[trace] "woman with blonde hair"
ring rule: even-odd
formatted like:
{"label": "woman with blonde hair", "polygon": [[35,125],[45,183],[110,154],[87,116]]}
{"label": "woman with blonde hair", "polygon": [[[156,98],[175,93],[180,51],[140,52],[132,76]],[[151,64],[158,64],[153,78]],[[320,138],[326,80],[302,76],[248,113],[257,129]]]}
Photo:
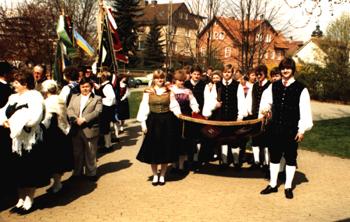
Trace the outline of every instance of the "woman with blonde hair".
{"label": "woman with blonde hair", "polygon": [[[165,73],[161,70],[157,70],[153,72],[153,81],[151,86],[144,91],[137,116],[137,120],[141,123],[142,130],[145,135],[143,143],[137,156],[137,159],[142,162],[150,164],[153,174],[152,185],[165,185],[165,174],[167,169],[167,165],[177,160],[178,156],[178,140],[177,142],[178,134],[176,118],[181,112],[180,107],[173,94],[165,84]],[[160,174],[158,177],[158,166],[161,165]]]}

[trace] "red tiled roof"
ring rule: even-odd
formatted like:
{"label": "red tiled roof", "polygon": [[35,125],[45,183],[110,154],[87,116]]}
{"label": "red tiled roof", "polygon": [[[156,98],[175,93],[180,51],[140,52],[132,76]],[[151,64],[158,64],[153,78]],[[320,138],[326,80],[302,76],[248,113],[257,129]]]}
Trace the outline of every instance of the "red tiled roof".
{"label": "red tiled roof", "polygon": [[[168,22],[168,14],[169,4],[156,4],[148,3],[150,4],[146,5],[143,11],[144,15],[137,18],[136,21],[141,23],[144,24],[151,24],[155,16],[157,18],[159,25],[166,25]],[[172,5],[172,10],[173,14],[177,9],[179,9],[182,4],[185,4],[183,3],[175,3],[173,4]]]}

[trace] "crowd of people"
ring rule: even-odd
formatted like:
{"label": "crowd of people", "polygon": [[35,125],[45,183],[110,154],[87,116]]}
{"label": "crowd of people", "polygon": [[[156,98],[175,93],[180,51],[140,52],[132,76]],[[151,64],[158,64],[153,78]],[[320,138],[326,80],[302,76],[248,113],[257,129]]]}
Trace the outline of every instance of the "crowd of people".
{"label": "crowd of people", "polygon": [[[285,198],[293,198],[292,185],[296,165],[298,142],[303,141],[304,132],[312,128],[312,119],[309,94],[305,86],[295,79],[295,62],[290,58],[285,58],[269,74],[266,65],[259,65],[245,74],[228,63],[222,70],[213,70],[210,66],[204,74],[200,66],[187,66],[174,72],[170,75],[161,70],[154,70],[151,85],[144,90],[137,117],[140,122],[144,138],[136,159],[151,165],[152,175],[152,186],[165,185],[168,166],[172,165],[170,173],[186,175],[189,170],[197,170],[207,162],[219,160],[221,169],[228,169],[231,164],[239,171],[246,160],[246,149],[248,142],[252,145],[253,160],[249,162],[252,169],[263,169],[270,180],[269,185],[260,192],[264,195],[277,192],[277,179],[281,168],[285,169]],[[113,150],[111,142],[118,142],[120,133],[124,131],[124,121],[130,117],[129,113],[127,76],[120,75],[117,79],[107,71],[101,71],[96,75],[92,73],[90,67],[83,68],[67,67],[64,72],[65,84],[62,86],[52,79],[47,79],[42,66],[38,65],[30,69],[13,69],[7,62],[0,62],[0,69],[0,134],[2,142],[0,163],[10,167],[7,173],[18,189],[18,202],[10,211],[14,213],[25,214],[31,212],[36,188],[47,186],[53,180],[47,192],[58,193],[62,188],[61,178],[64,172],[73,171],[72,178],[84,177],[91,181],[97,181],[97,152],[109,152]],[[254,135],[232,136],[242,126],[210,126],[180,119],[180,115],[207,120],[226,121],[237,121],[252,120],[265,117],[268,123],[264,131]]]}
{"label": "crowd of people", "polygon": [[[11,209],[11,213],[26,214],[31,212],[36,188],[47,186],[51,183],[50,187],[47,191],[54,194],[59,192],[62,188],[61,180],[63,173],[73,171],[72,178],[84,177],[93,182],[97,181],[97,152],[109,152],[113,150],[112,139],[119,140],[119,128],[129,116],[128,101],[128,89],[124,77],[114,80],[109,72],[103,70],[97,75],[91,74],[91,67],[81,69],[74,67],[67,67],[64,72],[65,85],[61,86],[55,81],[46,77],[43,66],[38,66],[15,69],[7,62],[0,62],[0,86],[1,104],[0,110],[1,162],[3,169],[10,169],[6,172],[7,184],[17,187],[18,203]],[[113,86],[111,81],[116,82]],[[115,134],[112,138],[113,129]],[[118,99],[122,97],[122,102]]]}
{"label": "crowd of people", "polygon": [[[294,60],[290,58],[285,58],[280,62],[279,66],[272,69],[268,78],[268,68],[262,64],[248,71],[245,76],[241,70],[236,69],[230,64],[226,65],[223,70],[214,70],[209,67],[204,75],[200,66],[187,67],[177,70],[171,75],[167,75],[161,70],[154,71],[152,84],[144,91],[137,118],[141,123],[142,131],[145,135],[143,142],[137,157],[139,161],[150,164],[153,175],[152,180],[153,186],[166,184],[165,174],[168,166],[172,166],[170,172],[184,174],[191,170],[196,170],[204,164],[213,161],[219,160],[221,169],[228,169],[232,163],[236,170],[240,170],[243,163],[247,160],[245,151],[249,140],[252,147],[253,159],[250,163],[252,169],[261,169],[270,180],[269,185],[260,192],[263,196],[277,191],[277,181],[280,171],[284,171],[285,185],[285,196],[289,199],[293,198],[292,184],[297,164],[297,154],[298,142],[303,140],[304,132],[311,129],[313,125],[309,92],[305,86],[294,78],[296,67]],[[195,121],[184,121],[181,115],[208,120],[224,121],[236,121],[253,120],[261,118],[268,119],[264,130],[255,134],[233,135],[241,130],[243,126],[215,126],[195,123]]]}

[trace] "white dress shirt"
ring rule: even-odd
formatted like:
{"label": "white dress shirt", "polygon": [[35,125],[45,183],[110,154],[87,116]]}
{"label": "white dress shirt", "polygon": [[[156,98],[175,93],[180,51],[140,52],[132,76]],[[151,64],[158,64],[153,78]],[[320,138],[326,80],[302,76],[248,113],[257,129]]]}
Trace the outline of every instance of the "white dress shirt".
{"label": "white dress shirt", "polygon": [[82,117],[82,113],[86,105],[91,94],[90,92],[89,94],[85,96],[81,94],[80,107],[79,117],[81,118]]}

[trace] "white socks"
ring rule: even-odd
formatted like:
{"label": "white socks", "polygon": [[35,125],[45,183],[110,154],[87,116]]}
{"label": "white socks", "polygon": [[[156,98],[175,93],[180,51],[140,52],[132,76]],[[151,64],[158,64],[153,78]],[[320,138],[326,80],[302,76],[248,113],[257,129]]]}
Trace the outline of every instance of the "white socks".
{"label": "white socks", "polygon": [[159,182],[162,183],[166,182],[165,181],[165,177],[164,176],[160,176],[159,178]]}
{"label": "white socks", "polygon": [[19,208],[23,206],[24,200],[21,198],[20,198],[17,203],[16,206],[16,208]]}
{"label": "white socks", "polygon": [[196,152],[194,154],[193,159],[194,161],[198,161],[198,158],[201,147],[201,144],[199,143],[197,144],[196,145]]}
{"label": "white socks", "polygon": [[110,148],[112,146],[111,141],[111,134],[109,133],[104,135],[105,145],[106,148]]}
{"label": "white socks", "polygon": [[240,148],[232,148],[231,151],[232,149],[233,159],[234,164],[239,164],[239,156]]}
{"label": "white socks", "polygon": [[29,210],[32,206],[33,202],[32,198],[31,198],[27,195],[25,198],[24,202],[22,207],[24,208],[22,209]]}
{"label": "white socks", "polygon": [[154,175],[153,178],[152,183],[157,183],[158,181],[158,175]]}
{"label": "white socks", "polygon": [[296,169],[296,166],[294,166],[286,165],[286,176],[285,189],[292,188],[292,183]]}
{"label": "white socks", "polygon": [[260,157],[259,159],[260,150],[258,146],[252,146],[252,150],[254,158],[254,162],[256,163],[260,163]]}
{"label": "white socks", "polygon": [[115,133],[116,138],[119,138],[119,131],[117,123],[114,123],[113,126]]}
{"label": "white socks", "polygon": [[264,161],[264,165],[269,165],[270,162],[269,151],[267,147],[265,147],[264,150],[264,154],[265,160]]}
{"label": "white socks", "polygon": [[269,185],[274,188],[275,187],[277,186],[277,182],[280,165],[278,162],[278,164],[270,163],[270,181]]}
{"label": "white socks", "polygon": [[228,147],[228,145],[222,145],[221,148],[221,154],[222,160],[224,164],[227,164]]}

